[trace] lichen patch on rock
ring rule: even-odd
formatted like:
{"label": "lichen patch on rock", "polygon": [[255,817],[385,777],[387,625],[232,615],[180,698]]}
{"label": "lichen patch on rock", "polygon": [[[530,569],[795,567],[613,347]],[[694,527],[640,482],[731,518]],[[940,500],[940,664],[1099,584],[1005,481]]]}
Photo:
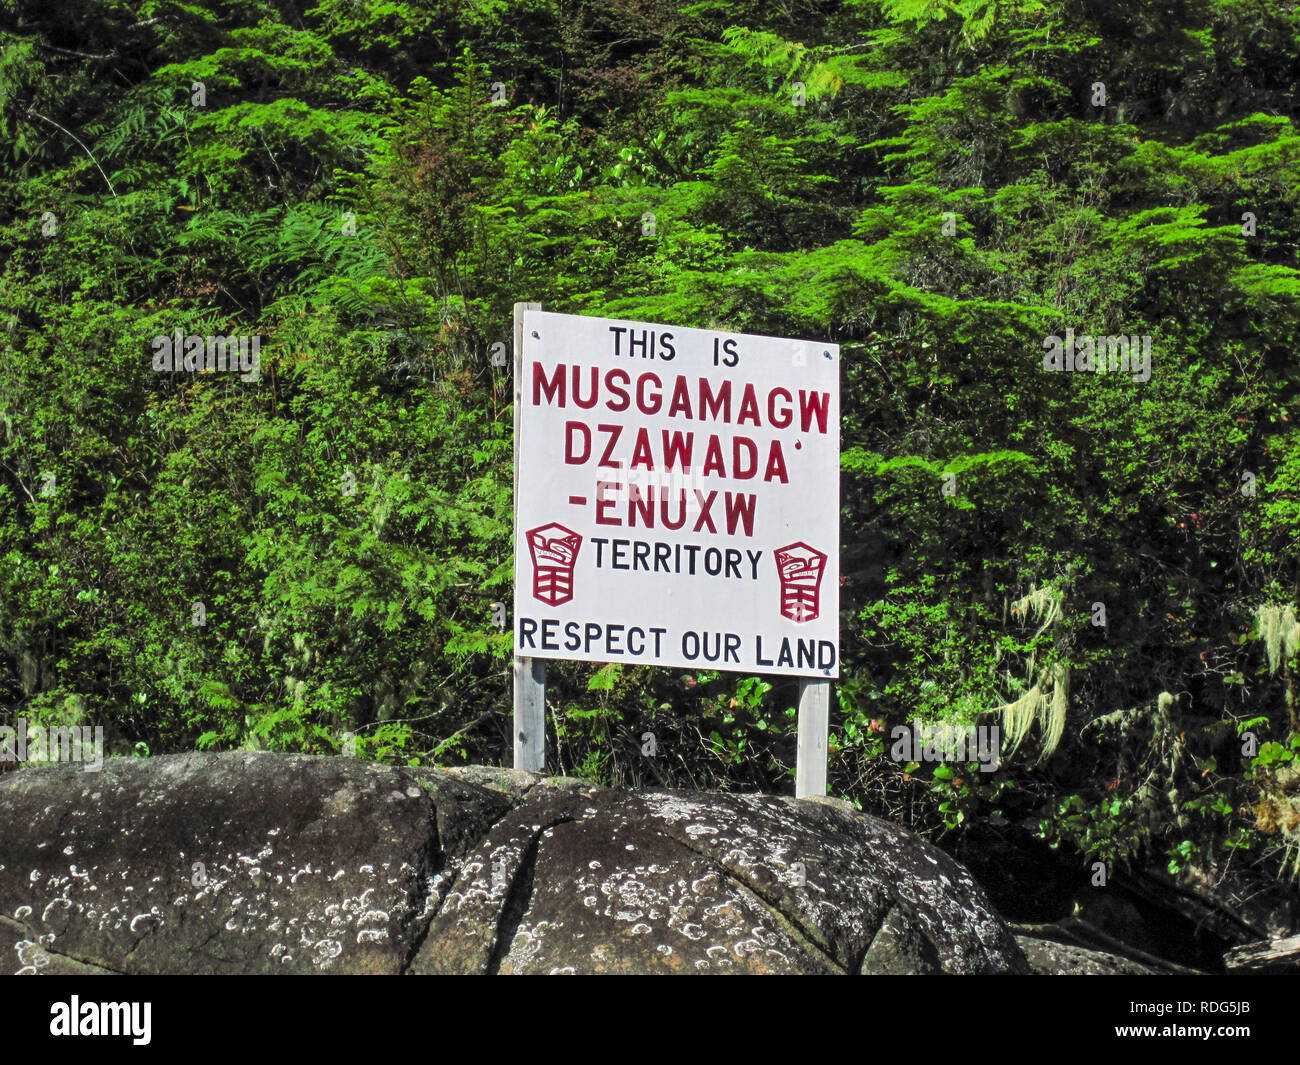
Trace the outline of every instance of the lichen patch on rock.
{"label": "lichen patch on rock", "polygon": [[107,760],[91,792],[75,766],[55,765],[0,777],[0,957],[25,976],[52,973],[758,973],[1025,972],[1029,968],[1019,945],[963,867],[916,836],[841,805],[762,796],[603,789],[578,780],[475,767],[453,771],[380,766],[351,759],[240,752]]}

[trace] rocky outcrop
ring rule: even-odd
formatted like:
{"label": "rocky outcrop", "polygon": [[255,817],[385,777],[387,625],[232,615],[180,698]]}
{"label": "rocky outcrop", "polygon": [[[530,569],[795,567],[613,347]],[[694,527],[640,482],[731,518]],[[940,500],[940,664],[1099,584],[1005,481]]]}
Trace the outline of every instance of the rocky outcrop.
{"label": "rocky outcrop", "polygon": [[1135,961],[1110,953],[1049,939],[1019,934],[1017,940],[1028,960],[1034,975],[1154,975],[1154,970]]}
{"label": "rocky outcrop", "polygon": [[199,754],[108,760],[97,774],[69,764],[5,774],[0,785],[0,955],[19,972],[204,973],[1008,973],[1029,971],[1017,941],[964,868],[911,833],[838,804],[768,796],[608,790],[575,780],[475,767],[447,770],[379,766],[349,759],[253,753]]}

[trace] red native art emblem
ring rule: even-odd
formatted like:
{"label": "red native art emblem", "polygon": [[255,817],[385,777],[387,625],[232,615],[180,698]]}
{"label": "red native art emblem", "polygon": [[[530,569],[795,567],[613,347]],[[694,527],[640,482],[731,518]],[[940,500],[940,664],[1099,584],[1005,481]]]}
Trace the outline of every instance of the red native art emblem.
{"label": "red native art emblem", "polygon": [[526,531],[526,535],[533,565],[533,597],[548,605],[557,607],[573,599],[574,568],[583,536],[555,522]]}
{"label": "red native art emblem", "polygon": [[783,617],[798,623],[814,620],[820,615],[820,598],[819,589],[827,558],[826,554],[802,542],[795,542],[774,552],[780,580],[780,612]]}

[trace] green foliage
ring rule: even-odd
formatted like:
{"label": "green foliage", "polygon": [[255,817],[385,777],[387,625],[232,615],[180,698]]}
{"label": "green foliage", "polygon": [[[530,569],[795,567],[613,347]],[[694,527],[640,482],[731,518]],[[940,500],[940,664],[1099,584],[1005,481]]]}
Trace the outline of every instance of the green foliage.
{"label": "green foliage", "polygon": [[[240,747],[339,753],[394,762],[508,759],[511,640],[490,619],[511,593],[511,380],[488,352],[509,337],[511,304],[833,340],[843,348],[843,664],[829,750],[833,791],[938,837],[998,818],[1026,825],[1066,855],[1187,870],[1246,855],[1277,871],[1294,863],[1295,674],[1300,468],[1297,68],[1300,16],[1286,4],[1199,1],[1181,6],[1173,33],[1166,4],[1081,5],[1039,0],[850,0],[813,6],[736,3],[322,0],[297,15],[260,0],[220,6],[30,5],[0,39],[0,703],[46,721],[77,714],[106,725],[117,753]],[[796,689],[790,680],[554,662],[550,675],[552,768],[616,783],[773,790],[790,786]],[[1007,743],[998,773],[891,762],[889,728],[916,719],[1003,724]],[[149,340],[175,331],[262,336],[262,376],[153,373]],[[1151,337],[1152,378],[1042,371],[1043,338],[1066,333]],[[1264,739],[1253,762],[1239,753],[1246,730]]]}

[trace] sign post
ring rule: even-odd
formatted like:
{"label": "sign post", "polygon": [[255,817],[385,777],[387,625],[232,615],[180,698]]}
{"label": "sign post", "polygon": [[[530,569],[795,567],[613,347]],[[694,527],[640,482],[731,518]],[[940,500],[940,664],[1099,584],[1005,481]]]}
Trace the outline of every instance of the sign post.
{"label": "sign post", "polygon": [[797,794],[825,794],[830,681],[839,674],[839,350],[831,344],[546,312],[535,304],[515,304],[515,765],[539,770],[544,760],[544,660],[549,658],[799,677]]}
{"label": "sign post", "polygon": [[[515,654],[513,664],[513,768],[542,773],[545,765],[545,708],[546,668],[544,660]],[[520,475],[521,431],[520,420],[523,373],[523,332],[525,311],[541,311],[541,303],[516,302],[513,309],[513,359],[514,415],[513,451],[515,522],[515,543],[520,540]]]}
{"label": "sign post", "polygon": [[827,779],[827,752],[830,694],[830,681],[801,679],[799,683],[796,780],[796,798],[825,796]]}

